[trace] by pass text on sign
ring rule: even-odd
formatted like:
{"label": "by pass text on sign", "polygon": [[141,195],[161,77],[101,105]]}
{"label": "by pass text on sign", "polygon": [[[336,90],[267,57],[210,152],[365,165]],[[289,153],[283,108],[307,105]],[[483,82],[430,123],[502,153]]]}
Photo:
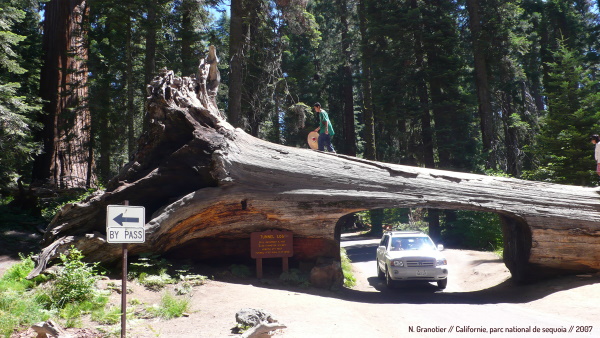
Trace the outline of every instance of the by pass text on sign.
{"label": "by pass text on sign", "polygon": [[269,230],[271,231],[255,232],[251,233],[251,258],[266,258],[289,257],[293,257],[293,232],[287,231]]}

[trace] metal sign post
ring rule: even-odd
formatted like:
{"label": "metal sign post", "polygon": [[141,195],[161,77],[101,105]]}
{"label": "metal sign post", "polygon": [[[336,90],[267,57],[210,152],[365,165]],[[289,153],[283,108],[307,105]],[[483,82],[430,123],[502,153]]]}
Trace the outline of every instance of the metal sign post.
{"label": "metal sign post", "polygon": [[126,338],[126,323],[127,295],[126,297],[127,291],[127,287],[126,283],[127,279],[127,263],[128,265],[127,258],[128,254],[127,247],[127,243],[122,243],[122,272],[121,305],[121,338]]}
{"label": "metal sign post", "polygon": [[121,305],[121,337],[125,338],[126,334],[126,314],[127,302],[126,298],[127,290],[127,269],[128,243],[145,243],[145,211],[144,207],[136,206],[129,206],[129,202],[126,200],[123,205],[107,205],[107,229],[106,231],[108,243],[122,243],[122,272]]}

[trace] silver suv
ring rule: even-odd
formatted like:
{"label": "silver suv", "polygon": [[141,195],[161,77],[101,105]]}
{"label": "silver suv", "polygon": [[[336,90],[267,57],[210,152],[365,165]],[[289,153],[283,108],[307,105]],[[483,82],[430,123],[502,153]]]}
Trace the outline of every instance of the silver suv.
{"label": "silver suv", "polygon": [[448,270],[447,261],[441,252],[444,246],[440,244],[436,247],[430,237],[422,232],[400,231],[390,231],[384,233],[377,249],[377,274],[380,279],[385,279],[387,287],[392,287],[395,281],[422,281],[437,282],[438,288],[445,289],[447,285]]}

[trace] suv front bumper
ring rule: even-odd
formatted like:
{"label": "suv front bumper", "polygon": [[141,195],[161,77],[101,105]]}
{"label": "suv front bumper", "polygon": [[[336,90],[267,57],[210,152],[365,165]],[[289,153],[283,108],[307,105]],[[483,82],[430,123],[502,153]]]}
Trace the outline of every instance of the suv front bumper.
{"label": "suv front bumper", "polygon": [[447,278],[448,274],[448,269],[445,265],[440,267],[389,267],[389,274],[392,280],[410,280],[433,281],[442,280]]}

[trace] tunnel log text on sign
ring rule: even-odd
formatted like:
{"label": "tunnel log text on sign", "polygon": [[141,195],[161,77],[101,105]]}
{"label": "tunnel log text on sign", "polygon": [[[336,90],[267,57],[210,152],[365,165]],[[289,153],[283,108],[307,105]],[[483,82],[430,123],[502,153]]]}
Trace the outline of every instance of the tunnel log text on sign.
{"label": "tunnel log text on sign", "polygon": [[289,257],[293,257],[293,232],[289,231],[281,231],[271,230],[273,231],[255,232],[251,233],[251,258],[266,258]]}

